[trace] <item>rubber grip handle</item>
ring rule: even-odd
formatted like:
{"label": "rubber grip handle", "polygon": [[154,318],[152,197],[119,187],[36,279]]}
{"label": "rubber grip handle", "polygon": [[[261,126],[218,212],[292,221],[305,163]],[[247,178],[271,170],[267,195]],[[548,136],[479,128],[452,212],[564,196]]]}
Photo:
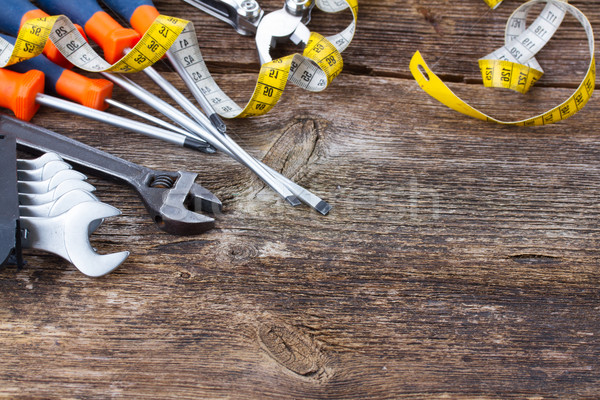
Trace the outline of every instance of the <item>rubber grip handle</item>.
{"label": "rubber grip handle", "polygon": [[128,48],[133,48],[140,38],[140,35],[134,30],[124,28],[108,14],[104,12],[95,0],[39,0],[38,4],[48,12],[55,14],[65,14],[75,23],[83,25],[87,35],[103,49],[105,59],[112,64],[122,58],[124,51]]}
{"label": "rubber grip handle", "polygon": [[0,107],[11,109],[17,118],[27,121],[31,120],[39,108],[39,104],[36,103],[36,97],[38,93],[43,93],[44,85],[44,75],[41,71],[33,70],[27,72],[23,74],[5,69],[0,69],[0,93],[3,93],[0,97]]}
{"label": "rubber grip handle", "polygon": [[152,1],[150,0],[102,0],[107,6],[117,14],[128,21],[135,31],[142,35],[145,33],[159,14]]}

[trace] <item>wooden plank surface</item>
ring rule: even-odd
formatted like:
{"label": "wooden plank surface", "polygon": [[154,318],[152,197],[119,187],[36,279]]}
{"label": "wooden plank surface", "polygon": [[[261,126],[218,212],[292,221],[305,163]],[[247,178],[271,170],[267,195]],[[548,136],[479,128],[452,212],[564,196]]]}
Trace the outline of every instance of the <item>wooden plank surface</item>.
{"label": "wooden plank surface", "polygon": [[[121,209],[124,215],[106,221],[92,239],[99,252],[132,251],[126,263],[108,276],[92,280],[56,256],[27,250],[27,266],[20,271],[10,267],[0,271],[0,398],[292,398],[296,399],[547,398],[600,398],[599,244],[600,146],[596,129],[600,106],[594,97],[583,111],[561,123],[541,128],[504,127],[471,120],[440,105],[419,89],[407,70],[410,58],[417,48],[460,95],[500,117],[524,117],[541,111],[568,97],[586,70],[585,36],[572,17],[539,58],[548,72],[538,87],[526,96],[480,88],[476,60],[500,44],[507,15],[522,2],[509,0],[489,13],[483,1],[364,1],[360,3],[358,35],[344,55],[346,70],[325,92],[313,94],[289,87],[279,105],[267,117],[227,122],[232,136],[256,157],[328,200],[335,207],[326,218],[304,207],[290,208],[251,173],[223,155],[201,155],[45,108],[32,121],[151,168],[199,172],[198,182],[222,198],[225,207],[213,231],[194,237],[175,237],[157,230],[131,189],[90,176],[100,199]],[[252,39],[239,37],[228,27],[178,0],[156,1],[162,13],[188,18],[196,24],[204,56],[221,87],[241,102],[251,94],[258,66]],[[325,15],[317,11],[309,27],[329,35],[348,24],[349,14]],[[600,13],[594,1],[573,1],[597,27]],[[151,111],[118,89],[114,97]],[[162,64],[157,68],[183,89],[175,74]],[[260,1],[267,12],[279,8],[281,1]],[[135,80],[151,88],[148,78],[135,76]]]}

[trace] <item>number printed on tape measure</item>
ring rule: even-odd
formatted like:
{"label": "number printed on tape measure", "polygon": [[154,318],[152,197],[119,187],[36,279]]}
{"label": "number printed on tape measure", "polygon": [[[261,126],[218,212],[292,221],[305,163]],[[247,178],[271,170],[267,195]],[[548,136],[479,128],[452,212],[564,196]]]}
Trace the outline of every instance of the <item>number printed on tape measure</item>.
{"label": "number printed on tape measure", "polygon": [[197,35],[191,22],[160,14],[135,47],[112,66],[95,52],[67,17],[63,16],[52,16],[27,21],[20,31],[14,47],[0,37],[0,66],[6,66],[39,55],[42,51],[47,41],[51,40],[61,53],[73,64],[92,73],[105,71],[127,73],[140,71],[160,60],[171,46],[176,59],[191,77],[193,81],[220,115],[227,118],[255,116],[265,114],[275,106],[283,94],[288,80],[294,84],[309,91],[322,91],[339,75],[343,68],[341,53],[350,43],[354,35],[358,9],[358,0],[316,0],[317,7],[326,12],[333,13],[349,8],[353,17],[351,24],[340,33],[326,38],[313,32],[302,55],[296,54],[271,61],[262,65],[252,97],[245,107],[241,108],[220,89],[208,71],[197,42]]}
{"label": "number printed on tape measure", "polygon": [[192,23],[181,19],[160,15],[154,22],[134,48],[120,60],[113,65],[109,64],[98,54],[94,50],[66,16],[53,16],[40,18],[27,21],[20,30],[14,46],[0,37],[0,66],[4,67],[41,54],[48,40],[52,41],[57,48],[71,63],[84,70],[92,72],[100,72],[105,71],[126,73],[140,71],[161,59],[184,29]]}
{"label": "number printed on tape measure", "polygon": [[[594,38],[591,25],[583,13],[572,5],[560,0],[530,0],[518,8],[509,18],[505,34],[505,45],[479,60],[484,85],[488,87],[499,87],[508,88],[523,93],[527,92],[532,85],[541,78],[543,71],[534,55],[545,46],[559,26],[567,12],[573,15],[586,30],[590,55],[590,63],[584,79],[574,93],[567,100],[550,110],[534,117],[518,121],[500,121],[473,108],[453,93],[429,68],[418,51],[413,55],[410,65],[411,72],[422,89],[433,97],[450,108],[472,117],[501,124],[526,126],[551,124],[572,116],[585,106],[594,91],[596,74],[594,52]],[[528,29],[525,25],[527,15],[533,6],[542,3],[547,5]]]}
{"label": "number printed on tape measure", "polygon": [[261,66],[253,94],[244,108],[240,107],[221,90],[208,71],[199,48],[196,33],[186,28],[177,40],[173,52],[179,63],[193,79],[195,83],[211,103],[216,104],[215,109],[223,118],[239,118],[263,115],[270,111],[280,99],[288,82],[310,91],[322,91],[340,74],[343,68],[342,52],[350,43],[354,35],[358,12],[358,0],[316,0],[316,6],[324,12],[333,13],[349,8],[353,17],[351,24],[339,34],[327,37],[312,33],[302,55],[298,54],[291,55],[270,61]]}

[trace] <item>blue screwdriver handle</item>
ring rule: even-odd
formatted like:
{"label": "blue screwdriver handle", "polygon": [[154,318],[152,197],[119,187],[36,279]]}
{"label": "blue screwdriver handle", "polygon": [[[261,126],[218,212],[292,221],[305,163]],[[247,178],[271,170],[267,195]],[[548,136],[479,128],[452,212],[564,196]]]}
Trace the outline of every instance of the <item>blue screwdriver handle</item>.
{"label": "blue screwdriver handle", "polygon": [[18,34],[22,19],[28,11],[36,10],[37,8],[27,0],[0,0],[0,9],[2,10],[0,13],[0,30],[14,36],[18,35]]}
{"label": "blue screwdriver handle", "polygon": [[123,18],[130,22],[131,19],[136,10],[141,6],[149,6],[154,7],[153,1],[149,0],[102,0],[110,9]]}
{"label": "blue screwdriver handle", "polygon": [[40,8],[52,15],[65,14],[74,22],[84,27],[86,23],[97,11],[104,11],[95,0],[37,0],[36,2]]}

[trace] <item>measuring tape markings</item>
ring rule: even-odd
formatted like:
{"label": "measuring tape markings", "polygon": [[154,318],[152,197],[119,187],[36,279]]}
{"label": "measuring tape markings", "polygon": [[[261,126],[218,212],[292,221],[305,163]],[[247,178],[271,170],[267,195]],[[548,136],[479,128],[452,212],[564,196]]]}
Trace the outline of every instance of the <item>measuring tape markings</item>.
{"label": "measuring tape markings", "polygon": [[339,34],[328,37],[324,37],[316,33],[312,33],[302,55],[296,54],[287,56],[265,63],[261,67],[252,97],[243,109],[221,90],[210,74],[200,51],[196,33],[186,28],[174,45],[172,51],[180,64],[192,78],[198,87],[221,116],[227,118],[239,118],[263,115],[270,111],[279,101],[288,81],[306,90],[317,92],[324,90],[343,69],[341,53],[350,43],[354,35],[358,9],[358,0],[316,0],[316,6],[323,11],[330,13],[337,12],[350,8],[353,16],[353,22]]}
{"label": "measuring tape markings", "polygon": [[[523,93],[541,77],[542,70],[531,67],[538,63],[533,57],[551,37],[556,30],[547,24],[558,26],[567,11],[571,13],[583,26],[587,35],[590,54],[590,63],[584,79],[573,95],[561,104],[546,112],[534,117],[518,121],[500,121],[477,110],[466,103],[452,92],[427,66],[420,53],[416,52],[411,60],[410,70],[421,87],[430,95],[450,108],[472,117],[507,125],[543,125],[560,121],[573,115],[586,105],[595,87],[595,76],[594,39],[591,25],[583,13],[573,6],[563,1],[555,0],[531,0],[518,8],[509,18],[505,38],[506,45],[479,61],[485,86],[502,87],[513,89]],[[532,6],[541,3],[548,3],[543,12],[530,27],[525,29],[525,19]],[[529,51],[529,60],[524,57],[527,53],[518,51],[517,44],[522,45],[526,38],[526,46],[531,40],[537,51]],[[520,59],[522,57],[526,63],[525,65],[510,60]],[[539,28],[545,31],[538,30],[536,38],[530,35]],[[493,55],[504,59],[488,60]],[[543,18],[548,16],[551,11],[554,18]]]}
{"label": "measuring tape markings", "polygon": [[185,28],[192,23],[181,19],[160,15],[132,50],[115,63],[111,65],[98,55],[69,19],[63,15],[33,19],[25,22],[19,32],[14,46],[0,37],[0,67],[10,65],[41,54],[47,41],[51,40],[57,48],[71,63],[84,70],[92,72],[137,72],[153,64],[164,56],[166,52]]}

